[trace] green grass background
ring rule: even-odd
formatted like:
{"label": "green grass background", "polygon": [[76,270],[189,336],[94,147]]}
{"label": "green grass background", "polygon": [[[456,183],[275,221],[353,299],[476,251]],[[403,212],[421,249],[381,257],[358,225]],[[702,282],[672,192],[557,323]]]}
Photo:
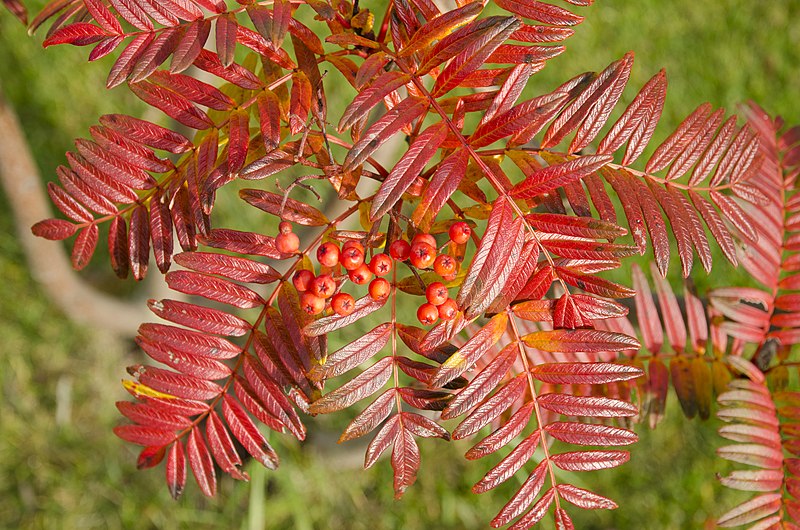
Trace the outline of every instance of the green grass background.
{"label": "green grass background", "polygon": [[[346,419],[322,418],[311,421],[311,444],[301,445],[275,438],[283,463],[278,473],[266,473],[251,465],[253,483],[249,486],[222,479],[217,499],[204,499],[191,483],[183,500],[172,502],[163,483],[163,468],[146,472],[135,471],[135,449],[112,436],[111,428],[120,421],[112,402],[126,397],[119,384],[125,366],[142,359],[130,342],[116,340],[101,331],[76,327],[48,301],[28,273],[5,197],[0,193],[0,275],[3,279],[0,317],[0,527],[36,529],[63,528],[354,528],[453,529],[482,528],[507,499],[514,480],[495,494],[473,495],[468,490],[487,468],[487,462],[467,463],[461,458],[465,445],[423,441],[423,463],[418,482],[399,503],[392,500],[391,469],[385,459],[365,473],[348,464],[364,452],[333,444]],[[660,136],[664,136],[699,103],[706,101],[731,109],[750,98],[792,123],[800,123],[800,106],[797,102],[800,80],[800,1],[698,0],[599,0],[596,6],[580,11],[588,17],[567,44],[568,50],[531,81],[530,94],[550,89],[583,70],[599,70],[631,49],[637,54],[630,86],[638,87],[662,67],[667,67],[670,85]],[[726,469],[715,457],[715,423],[685,422],[674,405],[666,422],[654,432],[642,429],[630,463],[616,470],[572,477],[575,482],[613,496],[622,507],[614,512],[573,512],[579,528],[701,528],[743,496],[721,489],[713,475]],[[109,60],[86,65],[86,50],[64,47],[41,50],[41,36],[32,38],[4,11],[0,15],[0,89],[17,110],[43,175],[50,179],[74,137],[84,135],[100,114],[110,112],[149,112],[123,89],[103,90]],[[100,287],[112,283],[103,266],[88,273]],[[383,2],[361,1],[361,5],[382,14]]]}

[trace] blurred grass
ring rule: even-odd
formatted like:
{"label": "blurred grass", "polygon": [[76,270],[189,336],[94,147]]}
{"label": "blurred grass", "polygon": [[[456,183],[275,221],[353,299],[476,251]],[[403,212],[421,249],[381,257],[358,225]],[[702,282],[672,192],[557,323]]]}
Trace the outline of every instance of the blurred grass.
{"label": "blurred grass", "polygon": [[[131,344],[117,341],[96,330],[78,329],[56,310],[28,275],[5,198],[0,195],[0,273],[5,280],[0,305],[0,335],[3,339],[0,379],[0,527],[15,528],[353,528],[454,529],[483,528],[508,497],[512,483],[494,494],[472,495],[468,490],[482,475],[489,463],[466,463],[461,457],[466,445],[422,441],[423,465],[419,480],[399,504],[392,499],[390,464],[384,460],[366,472],[342,466],[353,455],[333,443],[346,418],[322,418],[312,421],[311,444],[304,446],[275,438],[283,463],[279,473],[262,473],[250,467],[255,483],[265,485],[252,496],[248,487],[223,478],[218,499],[203,499],[191,484],[183,501],[172,503],[163,484],[163,469],[147,472],[135,471],[135,449],[115,439],[110,430],[119,420],[112,401],[125,397],[118,383],[125,365],[142,360]],[[659,134],[663,137],[698,104],[706,100],[733,110],[736,104],[754,98],[769,112],[782,114],[789,123],[800,123],[800,107],[796,102],[796,89],[800,84],[800,3],[790,0],[756,3],[743,0],[698,1],[605,0],[584,11],[588,18],[567,44],[569,50],[533,79],[529,94],[550,89],[584,70],[599,70],[631,49],[638,54],[630,85],[638,87],[660,68],[666,66],[671,85]],[[644,431],[628,465],[615,470],[574,478],[613,497],[623,506],[614,512],[574,512],[579,528],[699,528],[739,497],[717,485],[713,474],[724,466],[712,456],[717,442],[712,424],[686,423],[674,405],[666,422],[654,432]],[[102,112],[141,112],[144,107],[122,88],[106,93],[102,88],[111,60],[85,64],[86,50],[60,47],[44,51],[5,13],[0,13],[0,88],[18,111],[43,174],[49,179],[76,137],[84,134]],[[97,284],[108,283],[104,266],[92,270]],[[248,503],[262,504],[264,509],[248,511]],[[634,96],[629,90],[622,98],[627,102]]]}

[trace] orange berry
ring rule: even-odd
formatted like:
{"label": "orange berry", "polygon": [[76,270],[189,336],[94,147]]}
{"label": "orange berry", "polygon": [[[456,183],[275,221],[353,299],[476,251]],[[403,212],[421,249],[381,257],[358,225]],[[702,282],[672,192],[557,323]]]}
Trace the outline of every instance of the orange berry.
{"label": "orange berry", "polygon": [[358,248],[362,253],[365,252],[365,248],[363,244],[360,242],[356,240],[346,240],[342,246],[342,250],[352,247]]}
{"label": "orange berry", "polygon": [[424,303],[418,308],[417,313],[417,317],[420,323],[424,325],[429,325],[434,323],[438,318],[438,311],[437,307],[432,304],[428,303]]}
{"label": "orange berry", "polygon": [[458,312],[458,307],[456,303],[452,298],[448,298],[445,302],[438,306],[438,316],[443,320],[452,320]]}
{"label": "orange berry", "polygon": [[333,296],[331,300],[331,307],[335,313],[341,316],[346,316],[352,314],[355,308],[355,302],[353,297],[349,294],[340,292]]}
{"label": "orange berry", "polygon": [[346,247],[341,251],[339,259],[343,267],[349,271],[352,271],[360,267],[364,262],[364,253],[362,249],[354,246]]}
{"label": "orange berry", "polygon": [[358,285],[362,285],[366,284],[371,280],[373,275],[369,268],[363,262],[360,266],[353,270],[349,271],[348,276],[352,282]]}
{"label": "orange berry", "polygon": [[391,244],[389,248],[389,252],[392,258],[399,261],[404,261],[409,258],[411,250],[411,244],[404,240],[396,240]]}
{"label": "orange berry", "polygon": [[292,280],[294,286],[298,292],[303,292],[308,291],[310,287],[315,278],[313,272],[303,269],[304,270],[299,270],[294,273]]}
{"label": "orange berry", "polygon": [[392,267],[392,262],[391,258],[387,255],[383,253],[378,254],[374,255],[369,265],[371,271],[377,276],[385,276],[391,271]]}
{"label": "orange berry", "polygon": [[279,233],[283,234],[285,233],[289,233],[293,232],[293,228],[291,223],[286,221],[281,221],[279,224]]}
{"label": "orange berry", "polygon": [[292,254],[298,251],[300,242],[298,236],[292,232],[285,232],[279,234],[275,239],[275,246],[278,251],[285,254]]}
{"label": "orange berry", "polygon": [[321,313],[325,307],[325,300],[306,290],[300,297],[300,305],[302,310],[311,315],[315,315]]}
{"label": "orange berry", "polygon": [[325,242],[318,247],[316,253],[318,261],[321,265],[328,267],[334,267],[339,263],[340,251],[339,247],[334,242]]}
{"label": "orange berry", "polygon": [[454,273],[447,275],[442,275],[442,279],[447,282],[449,282],[454,281],[457,275],[454,271]]}
{"label": "orange berry", "polygon": [[442,282],[431,282],[426,289],[426,297],[427,301],[435,306],[438,306],[442,304],[447,300],[449,295],[447,287]]}
{"label": "orange berry", "polygon": [[420,269],[429,268],[433,263],[436,256],[436,248],[427,243],[423,242],[418,242],[411,245],[410,261],[413,266]]}
{"label": "orange berry", "polygon": [[315,278],[311,284],[309,291],[313,293],[314,295],[324,299],[330,298],[334,293],[336,289],[336,283],[330,274],[324,274]]}
{"label": "orange berry", "polygon": [[426,233],[422,233],[415,235],[411,242],[412,246],[417,243],[422,242],[426,243],[430,245],[435,248],[437,247],[437,243],[435,238],[433,235]]}
{"label": "orange berry", "polygon": [[465,244],[469,239],[471,235],[472,231],[468,223],[460,221],[453,224],[449,229],[449,236],[452,241],[457,244]]}
{"label": "orange berry", "polygon": [[434,271],[442,277],[448,277],[453,275],[456,273],[458,265],[456,260],[451,256],[446,254],[437,255],[433,265]]}
{"label": "orange berry", "polygon": [[372,298],[377,301],[382,300],[388,297],[390,293],[391,289],[391,285],[387,279],[381,278],[374,278],[370,283],[369,288],[369,293]]}

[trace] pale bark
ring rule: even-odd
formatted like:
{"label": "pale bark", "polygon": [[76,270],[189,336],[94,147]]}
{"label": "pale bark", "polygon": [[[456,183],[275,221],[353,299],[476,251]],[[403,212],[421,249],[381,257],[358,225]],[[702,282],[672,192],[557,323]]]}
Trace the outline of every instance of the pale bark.
{"label": "pale bark", "polygon": [[141,322],[152,317],[143,301],[123,301],[98,290],[88,283],[74,270],[60,243],[33,236],[30,227],[38,221],[53,216],[45,188],[19,122],[13,110],[0,95],[0,129],[2,136],[0,143],[0,181],[6,194],[17,229],[17,235],[26,255],[30,271],[34,279],[41,284],[43,292],[71,319],[81,324],[99,328],[123,335],[133,336]]}

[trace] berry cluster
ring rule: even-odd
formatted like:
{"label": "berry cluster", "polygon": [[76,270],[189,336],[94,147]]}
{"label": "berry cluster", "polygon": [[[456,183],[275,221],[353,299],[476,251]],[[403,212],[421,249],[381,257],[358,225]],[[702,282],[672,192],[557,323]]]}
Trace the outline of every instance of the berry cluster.
{"label": "berry cluster", "polygon": [[336,313],[343,316],[351,314],[356,306],[353,296],[339,290],[345,279],[345,275],[334,276],[337,266],[341,265],[346,272],[346,278],[357,285],[369,284],[368,290],[371,297],[376,300],[387,299],[391,290],[391,283],[383,277],[392,270],[393,260],[385,254],[375,254],[368,265],[365,260],[365,249],[362,243],[355,240],[350,240],[345,242],[341,248],[334,242],[324,242],[317,248],[316,257],[324,272],[318,275],[309,270],[298,270],[293,277],[293,284],[301,296],[300,301],[302,309],[311,315],[323,312],[329,299],[331,309]]}
{"label": "berry cluster", "polygon": [[[347,279],[357,285],[368,285],[369,296],[377,301],[387,298],[391,294],[392,284],[384,277],[392,271],[395,261],[407,262],[416,269],[432,269],[446,281],[454,280],[458,271],[458,262],[452,256],[438,253],[436,239],[431,234],[423,233],[415,236],[410,243],[399,238],[389,245],[388,253],[375,253],[367,264],[365,246],[357,240],[348,240],[340,247],[336,242],[328,241],[319,245],[315,254],[323,272],[317,276],[310,270],[304,269],[296,271],[292,279],[293,285],[300,294],[301,309],[311,315],[321,314],[328,305],[337,315],[346,316],[355,310],[355,301],[352,295],[341,291],[341,287]],[[426,289],[427,302],[418,307],[417,316],[421,324],[430,325],[439,319],[448,320],[454,318],[458,309],[455,301],[449,297],[447,287],[440,281],[429,283]],[[299,242],[289,222],[280,222],[276,246],[281,253],[297,253]],[[457,244],[464,244],[470,239],[471,229],[466,222],[457,222],[452,225],[449,231],[450,240]],[[345,270],[346,274],[336,275],[339,265]]]}

